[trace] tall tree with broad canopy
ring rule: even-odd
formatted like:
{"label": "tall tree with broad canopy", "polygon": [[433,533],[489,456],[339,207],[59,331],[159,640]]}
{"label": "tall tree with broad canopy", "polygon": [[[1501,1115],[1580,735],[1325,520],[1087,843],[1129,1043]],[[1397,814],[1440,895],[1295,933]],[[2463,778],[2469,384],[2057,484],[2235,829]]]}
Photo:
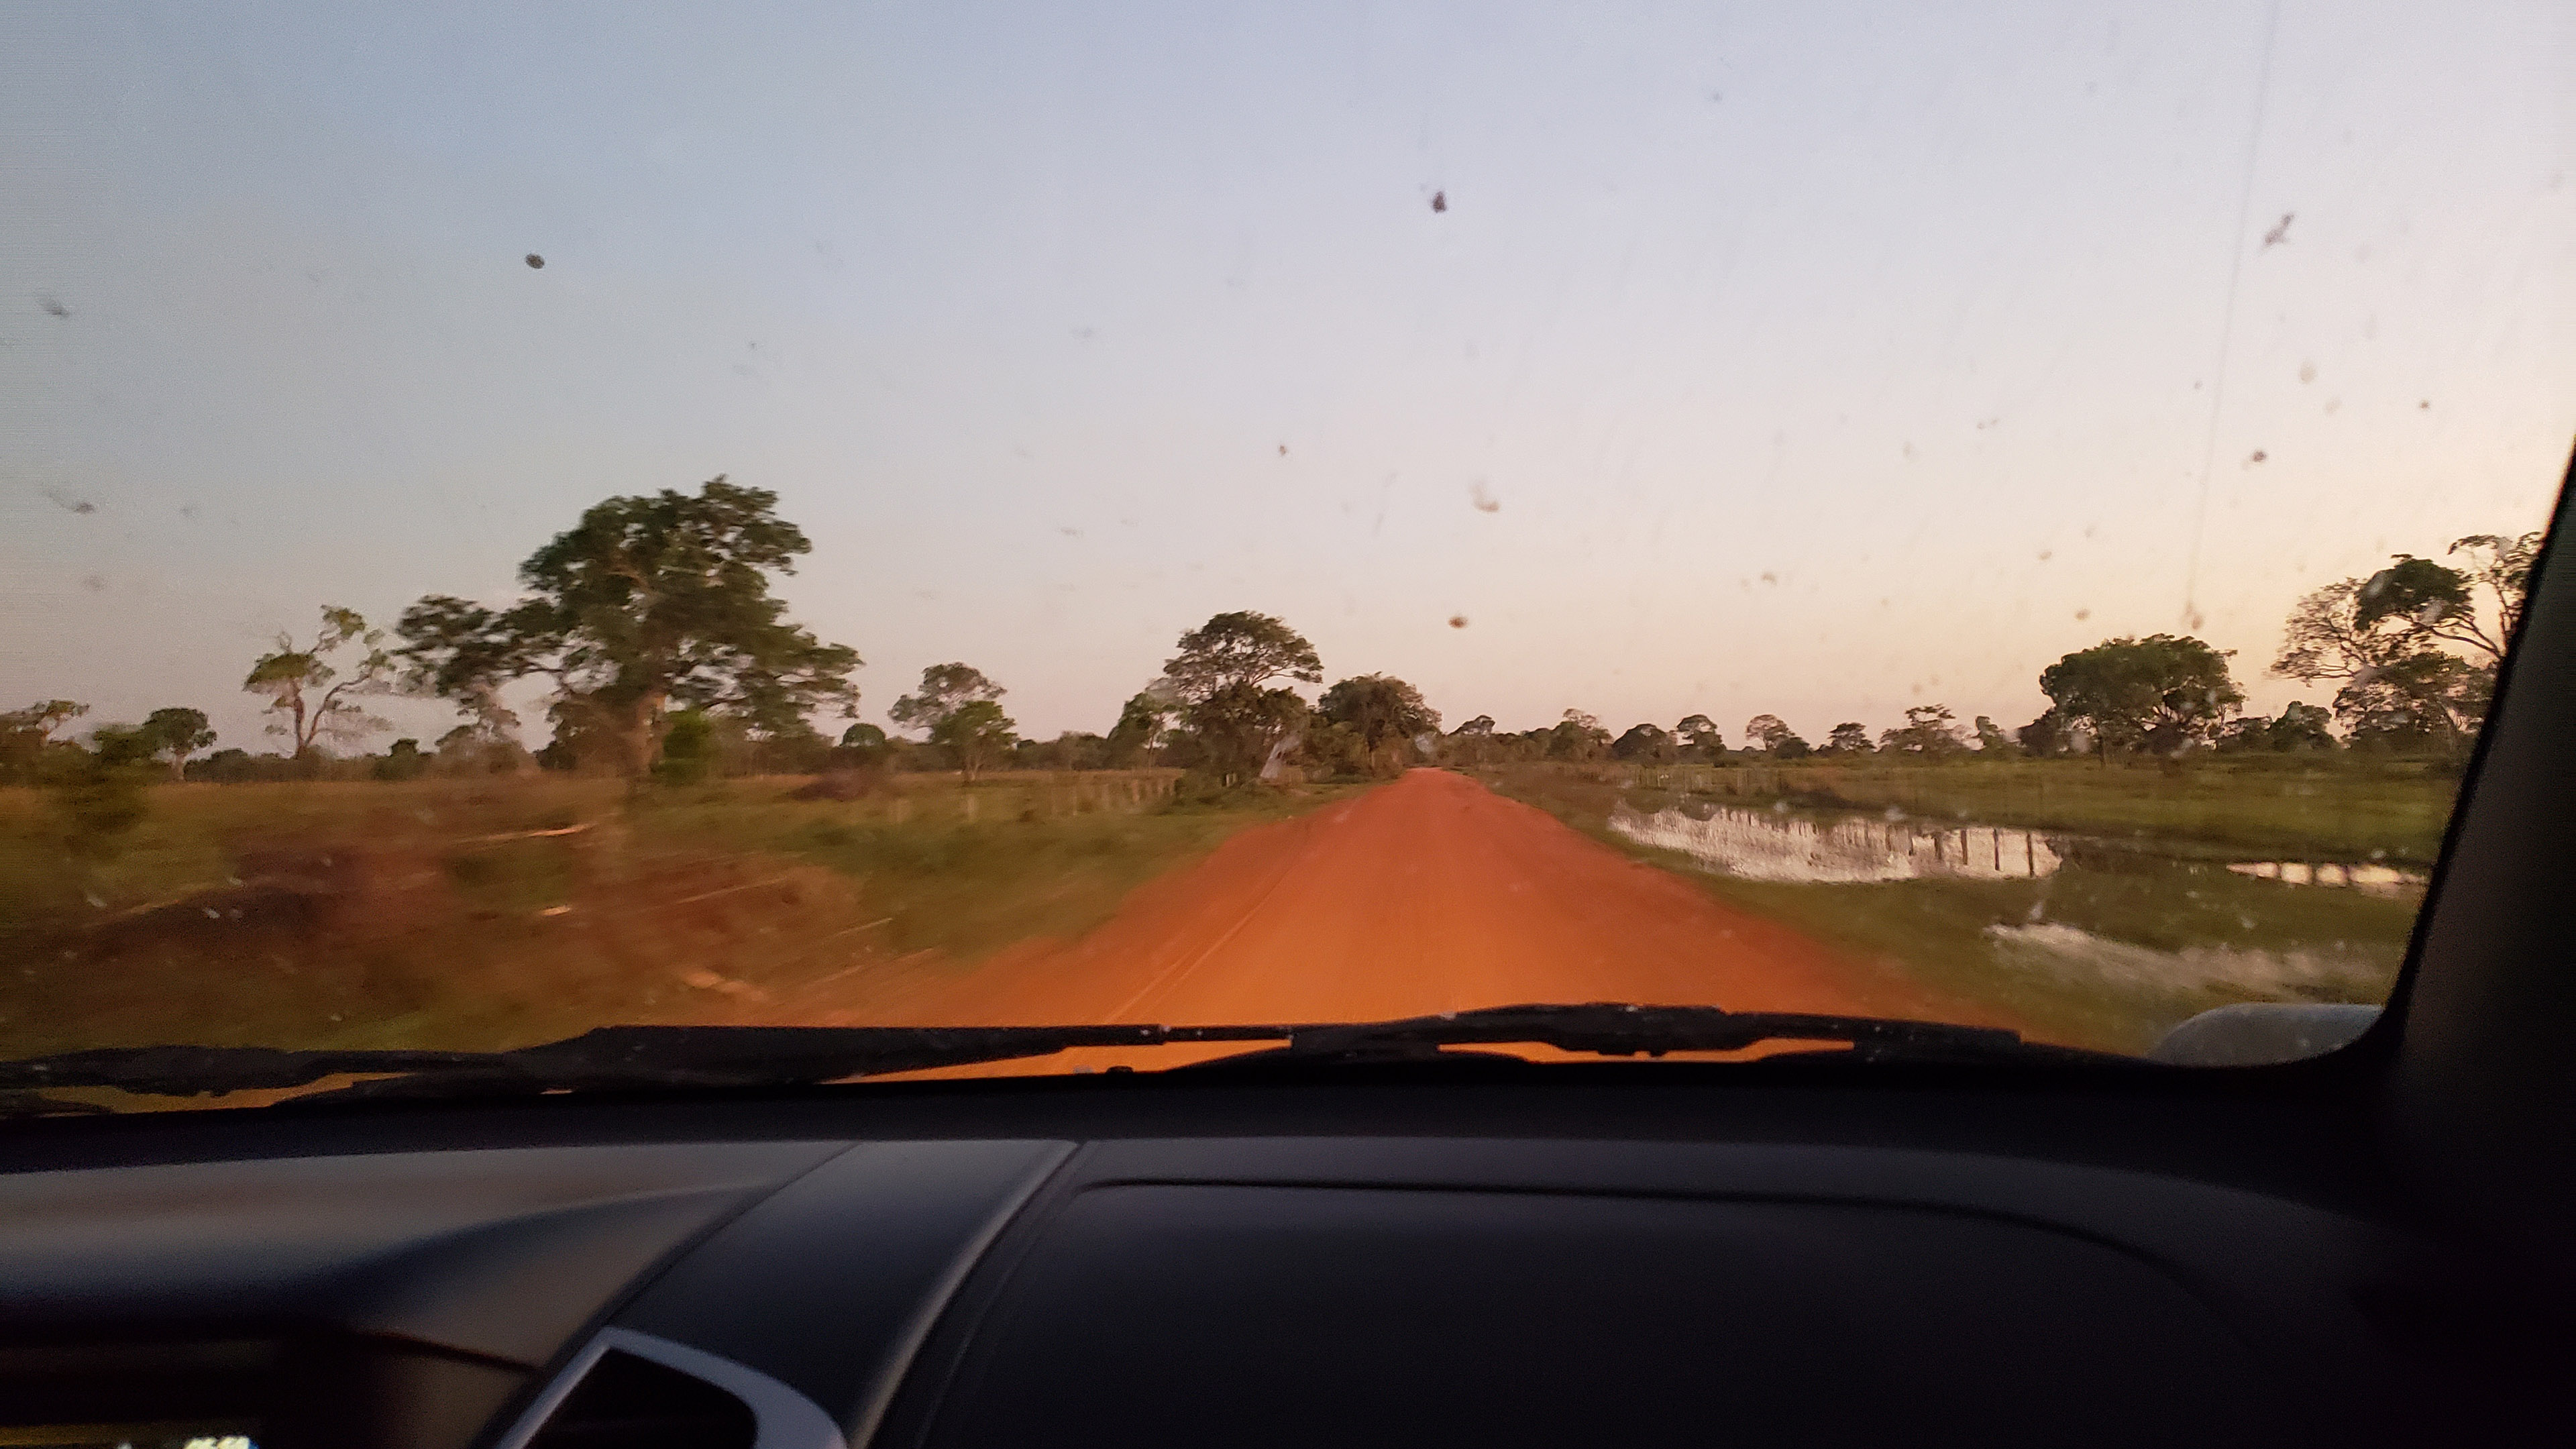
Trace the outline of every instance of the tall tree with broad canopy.
{"label": "tall tree with broad canopy", "polygon": [[1014,723],[996,702],[1007,691],[977,669],[960,662],[925,667],[918,693],[902,696],[887,713],[899,725],[924,731],[931,743],[947,748],[967,783],[973,783],[994,760],[1015,744]]}
{"label": "tall tree with broad canopy", "polygon": [[1446,736],[1445,755],[1454,762],[1472,767],[1490,763],[1496,753],[1496,723],[1491,715],[1479,715],[1459,725]]}
{"label": "tall tree with broad canopy", "polygon": [[930,741],[947,749],[958,765],[965,783],[972,784],[997,760],[1009,754],[1016,746],[1015,722],[1004,714],[999,704],[989,698],[966,701],[940,719],[929,730]]}
{"label": "tall tree with broad canopy", "polygon": [[2473,535],[2454,541],[2447,554],[2463,561],[2458,567],[2404,553],[2369,578],[2346,578],[2313,590],[2294,605],[2271,674],[2304,682],[2345,681],[2335,700],[2334,715],[2375,744],[2457,750],[2480,725],[2498,668],[2523,611],[2540,532],[2517,536]]}
{"label": "tall tree with broad canopy", "polygon": [[1309,683],[1321,683],[1321,662],[1311,643],[1277,618],[1255,612],[1241,611],[1214,615],[1206,624],[1179,637],[1177,654],[1165,662],[1164,674],[1184,702],[1196,703],[1229,686],[1260,687],[1280,678]]}
{"label": "tall tree with broad canopy", "polygon": [[1325,690],[1316,708],[1327,720],[1352,727],[1366,748],[1372,755],[1391,742],[1408,741],[1425,732],[1439,729],[1440,713],[1428,706],[1417,688],[1400,679],[1376,673],[1344,679]]}
{"label": "tall tree with broad canopy", "polygon": [[278,634],[274,649],[258,658],[243,683],[244,691],[268,697],[267,711],[282,717],[268,725],[270,733],[288,737],[296,760],[309,758],[322,738],[354,739],[387,727],[389,723],[366,712],[359,700],[392,692],[398,671],[394,657],[384,646],[384,632],[369,627],[360,613],[342,606],[323,606],[320,627],[310,644],[299,646],[287,632]]}
{"label": "tall tree with broad canopy", "polygon": [[1827,755],[1863,755],[1871,753],[1874,749],[1867,727],[1859,721],[1845,721],[1832,726],[1825,744],[1820,752]]}
{"label": "tall tree with broad canopy", "polygon": [[1674,731],[1681,745],[1705,762],[1718,762],[1724,759],[1726,749],[1719,729],[1707,714],[1694,713],[1678,721]]}
{"label": "tall tree with broad canopy", "polygon": [[776,516],[774,491],[731,484],[721,474],[692,495],[675,490],[606,499],[525,561],[518,572],[526,597],[497,610],[448,596],[426,596],[404,614],[398,630],[415,685],[457,703],[468,716],[487,717],[501,685],[530,676],[550,676],[557,688],[549,710],[560,734],[605,742],[629,776],[646,775],[660,752],[669,711],[694,707],[741,722],[758,739],[810,735],[809,713],[831,705],[849,718],[858,698],[848,676],[861,662],[856,653],[788,621],[770,585],[812,547],[798,527]]}
{"label": "tall tree with broad canopy", "polygon": [[41,700],[26,708],[0,713],[0,784],[36,784],[44,773],[50,758],[78,751],[78,746],[53,738],[55,730],[88,713],[89,705],[69,700]]}
{"label": "tall tree with broad canopy", "polygon": [[1950,756],[1964,749],[1954,714],[1945,704],[1909,707],[1905,712],[1906,725],[1883,732],[1880,742],[1881,749],[1888,753],[1933,758]]}
{"label": "tall tree with broad canopy", "polygon": [[1229,782],[1258,773],[1276,747],[1299,731],[1309,713],[1304,700],[1289,688],[1272,685],[1274,680],[1321,683],[1321,661],[1312,644],[1278,618],[1254,612],[1240,611],[1214,615],[1206,624],[1179,637],[1177,654],[1164,664],[1164,681],[1216,772]]}
{"label": "tall tree with broad canopy", "polygon": [[2443,651],[2428,649],[2406,654],[2374,672],[2346,683],[2334,696],[2333,714],[2345,727],[2350,742],[2359,747],[2456,755],[2466,750],[2491,698],[2494,673]]}
{"label": "tall tree with broad canopy", "polygon": [[0,714],[0,729],[29,732],[42,743],[53,743],[53,733],[70,722],[88,714],[91,708],[88,704],[62,699],[41,700],[25,708]]}
{"label": "tall tree with broad canopy", "polygon": [[2034,757],[2048,758],[2064,754],[2075,748],[2069,727],[2057,709],[2053,707],[2044,711],[2030,723],[2015,730],[2012,735],[2024,752]]}
{"label": "tall tree with broad canopy", "polygon": [[1560,722],[1546,732],[1545,754],[1550,759],[1581,761],[1593,760],[1607,752],[1613,742],[1612,737],[1595,716],[1578,709],[1570,708],[1563,712]]}
{"label": "tall tree with broad canopy", "polygon": [[968,703],[997,701],[1007,690],[978,670],[959,661],[925,667],[917,693],[901,696],[887,714],[899,726],[927,731],[934,728],[938,722]]}
{"label": "tall tree with broad canopy", "polygon": [[172,707],[154,710],[137,729],[153,757],[166,760],[172,783],[184,782],[187,759],[196,752],[212,746],[217,740],[217,733],[210,728],[205,713],[191,708]]}
{"label": "tall tree with broad canopy", "polygon": [[1621,734],[1610,747],[1612,756],[1623,761],[1654,764],[1669,763],[1677,757],[1678,750],[1672,736],[1653,723],[1639,723]]}
{"label": "tall tree with broad canopy", "polygon": [[1158,681],[1156,686],[1132,696],[1122,708],[1121,714],[1106,738],[1105,758],[1112,768],[1130,768],[1144,762],[1149,752],[1161,743],[1180,707],[1168,681]]}
{"label": "tall tree with broad canopy", "polygon": [[2065,656],[2042,672],[2038,682],[2062,722],[2088,728],[2105,760],[2112,749],[2172,752],[2193,741],[2208,741],[2245,699],[2228,672],[2228,654],[2192,637],[2161,634],[2144,637],[2119,637]]}
{"label": "tall tree with broad canopy", "polygon": [[1759,749],[1779,759],[1801,759],[1812,753],[1811,746],[1776,715],[1765,713],[1754,716],[1747,723],[1745,730],[1749,747]]}

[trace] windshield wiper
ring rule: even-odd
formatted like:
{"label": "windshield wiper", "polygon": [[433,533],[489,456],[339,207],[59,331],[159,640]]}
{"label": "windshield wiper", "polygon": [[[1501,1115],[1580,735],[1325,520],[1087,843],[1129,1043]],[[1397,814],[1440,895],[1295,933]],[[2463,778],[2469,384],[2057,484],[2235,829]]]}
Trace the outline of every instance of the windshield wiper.
{"label": "windshield wiper", "polygon": [[1193,1064],[1195,1068],[1493,1060],[1489,1054],[1442,1052],[1445,1046],[1542,1044],[1570,1052],[1617,1056],[1737,1050],[1769,1042],[1843,1043],[1825,1053],[1784,1053],[1845,1063],[2136,1064],[2136,1058],[2026,1042],[2009,1030],[1873,1017],[1591,1003],[1518,1005],[1377,1022],[1193,1026],[859,1027],[615,1026],[552,1043],[499,1052],[174,1046],[94,1049],[0,1063],[0,1100],[22,1099],[22,1110],[85,1111],[85,1105],[35,1098],[47,1089],[105,1087],[143,1095],[189,1096],[306,1087],[333,1077],[372,1077],[309,1098],[451,1097],[576,1091],[799,1086],[891,1073],[1044,1056],[1071,1048],[1270,1041],[1281,1045]]}
{"label": "windshield wiper", "polygon": [[185,1096],[304,1087],[336,1076],[380,1077],[324,1094],[338,1097],[440,1096],[654,1088],[806,1085],[852,1077],[1047,1055],[1072,1047],[1143,1047],[1174,1040],[1266,1040],[1287,1036],[1290,1029],[1269,1027],[1169,1029],[1151,1024],[1051,1027],[854,1027],[614,1026],[551,1043],[498,1052],[173,1046],[93,1049],[0,1063],[0,1092],[104,1086],[138,1094]]}
{"label": "windshield wiper", "polygon": [[1710,1006],[1656,1006],[1608,1003],[1516,1005],[1365,1023],[1289,1027],[1287,1044],[1194,1064],[1203,1068],[1315,1063],[1359,1065],[1439,1060],[1448,1046],[1539,1043],[1572,1053],[1656,1057],[1675,1052],[1733,1051],[1773,1042],[1843,1043],[1823,1050],[1774,1054],[1759,1060],[1803,1059],[1850,1063],[2077,1065],[2137,1064],[2139,1058],[2025,1041],[2011,1030],[1892,1018],[1782,1012],[1736,1012]]}

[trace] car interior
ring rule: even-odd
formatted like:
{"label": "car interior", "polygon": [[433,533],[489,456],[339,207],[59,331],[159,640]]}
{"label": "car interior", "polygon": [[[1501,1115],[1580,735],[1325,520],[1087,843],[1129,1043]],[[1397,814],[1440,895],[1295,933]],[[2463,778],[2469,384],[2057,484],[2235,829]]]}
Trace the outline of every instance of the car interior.
{"label": "car interior", "polygon": [[0,224],[0,1428],[0,1449],[1037,1449],[1041,1446],[2400,1446],[2576,1443],[2576,466],[2561,449],[2574,363],[2567,13],[2501,0],[2463,9],[1759,7],[964,5],[242,7],[121,3],[1,12]]}
{"label": "car interior", "polygon": [[889,1446],[1366,1442],[2533,1443],[2564,1422],[2576,1229],[2576,1112],[2563,1044],[2576,1025],[2564,876],[2576,865],[2576,571],[2544,566],[2394,1001],[2346,1046],[2302,1060],[2191,1066],[2133,1060],[1853,1064],[1853,1051],[1790,1051],[1751,1061],[1534,1063],[1480,1052],[1258,1053],[1168,1072],[347,1101],[325,1094],[253,1110],[27,1118],[8,1123],[0,1197],[0,1421],[9,1444],[219,1442],[452,1449],[590,1445]]}

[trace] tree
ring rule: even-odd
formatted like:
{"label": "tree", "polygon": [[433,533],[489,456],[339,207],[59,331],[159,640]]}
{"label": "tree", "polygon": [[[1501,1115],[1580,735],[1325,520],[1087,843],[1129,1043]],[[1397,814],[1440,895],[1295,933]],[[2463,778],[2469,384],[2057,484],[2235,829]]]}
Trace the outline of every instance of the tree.
{"label": "tree", "polygon": [[687,786],[705,782],[716,770],[718,750],[714,720],[704,708],[690,708],[673,711],[664,729],[661,752],[651,767],[651,777],[666,785]]}
{"label": "tree", "polygon": [[2509,539],[2499,535],[2472,535],[2454,541],[2447,552],[2453,556],[2467,554],[2469,566],[2462,572],[2472,584],[2485,587],[2493,594],[2498,622],[2493,635],[2499,646],[2509,645],[2524,612],[2531,575],[2544,534],[2536,530]]}
{"label": "tree", "polygon": [[518,572],[526,597],[498,610],[446,596],[427,596],[407,610],[399,626],[413,681],[471,714],[487,713],[502,686],[521,677],[551,676],[557,689],[549,711],[561,741],[567,733],[609,746],[627,775],[644,775],[661,752],[669,712],[694,707],[744,722],[756,737],[786,738],[815,710],[837,704],[846,719],[858,694],[847,677],[861,662],[855,652],[787,621],[770,585],[812,547],[799,528],[777,516],[775,492],[731,484],[721,474],[692,495],[673,490],[606,499],[525,561]]}
{"label": "tree", "polygon": [[1866,755],[1874,750],[1866,725],[1857,721],[1845,721],[1832,726],[1821,753],[1830,756]]}
{"label": "tree", "polygon": [[2216,742],[2221,751],[2276,753],[2333,750],[2337,743],[2326,725],[2331,716],[2325,708],[2292,701],[2277,718],[2243,717],[2229,723]]}
{"label": "tree", "polygon": [[1964,749],[1953,712],[1944,704],[1908,707],[1905,725],[1882,733],[1880,747],[1886,752],[1925,758],[1942,758]]}
{"label": "tree", "polygon": [[[2443,642],[2467,650],[2472,665],[2491,669],[2500,664],[2523,611],[2531,570],[2543,535],[2536,531],[2509,539],[2499,535],[2472,535],[2454,541],[2447,552],[2453,556],[2466,555],[2467,568],[2457,568],[2404,553],[2364,583],[2360,590],[2355,622],[2367,629],[2389,621],[2420,642]],[[2489,597],[2478,598],[2482,587]]]}
{"label": "tree", "polygon": [[1765,713],[1754,716],[1747,724],[1745,730],[1749,747],[1760,749],[1777,759],[1802,759],[1813,753],[1812,747],[1777,716]]}
{"label": "tree", "polygon": [[2065,656],[2042,672],[2039,683],[2062,721],[2087,727],[2105,759],[2112,748],[2170,753],[2192,741],[2208,739],[2244,700],[2226,666],[2229,655],[2193,637],[2159,634],[2144,638],[2122,637]]}
{"label": "tree", "polygon": [[23,709],[0,714],[0,728],[32,732],[41,742],[52,743],[53,732],[73,720],[88,715],[90,708],[87,704],[61,699],[42,700]]}
{"label": "tree", "polygon": [[68,748],[50,762],[46,782],[67,829],[65,842],[72,857],[96,864],[112,858],[122,849],[123,839],[144,817],[148,808],[142,787],[155,762],[156,741],[138,727],[105,723],[92,732],[89,749]]}
{"label": "tree", "polygon": [[2359,618],[2363,580],[2349,578],[2319,587],[2297,601],[2286,623],[2283,644],[2269,670],[2272,675],[2312,683],[2328,679],[2347,679],[2371,674],[2419,646],[2387,614],[2378,615],[2365,625]]}
{"label": "tree", "polygon": [[2401,554],[2388,566],[2364,581],[2357,593],[2354,623],[2363,630],[2392,625],[2400,638],[2418,642],[2440,640],[2466,646],[2492,664],[2501,657],[2504,645],[2481,625],[2468,578],[2459,571],[2432,560]]}
{"label": "tree", "polygon": [[207,717],[199,710],[174,707],[154,710],[139,728],[155,757],[166,757],[171,782],[184,782],[186,760],[197,751],[208,748],[216,742],[217,734],[208,725]]}
{"label": "tree", "polygon": [[1311,643],[1276,617],[1252,612],[1216,614],[1204,625],[1181,636],[1177,655],[1164,663],[1165,674],[1183,700],[1196,704],[1228,686],[1258,687],[1280,678],[1311,683],[1321,683],[1321,662]]}
{"label": "tree", "polygon": [[957,764],[966,783],[971,785],[996,758],[1009,751],[1016,740],[1013,722],[993,699],[977,698],[962,702],[932,725],[929,732],[931,742],[946,748]]}
{"label": "tree", "polygon": [[[431,752],[422,754],[419,769],[407,774],[398,773],[411,768],[408,762],[392,766],[394,776],[379,770],[379,778],[410,778],[412,774],[431,772],[444,777],[492,776],[514,774],[533,763],[529,752],[514,736],[496,736],[477,720],[461,723],[438,737]],[[401,742],[397,741],[393,754],[400,754]]]}
{"label": "tree", "polygon": [[1612,738],[1595,717],[1580,710],[1569,708],[1563,714],[1559,723],[1548,730],[1545,752],[1549,759],[1584,761],[1596,759],[1610,747]]}
{"label": "tree", "polygon": [[2457,747],[2481,724],[2497,668],[2520,620],[2541,535],[2537,531],[2518,536],[2472,535],[2454,541],[2448,553],[2465,559],[2465,568],[2403,554],[2367,579],[2349,578],[2314,589],[2293,607],[2271,674],[2307,682],[2347,680],[2334,709],[2364,744]]}
{"label": "tree", "polygon": [[1479,715],[1462,723],[1449,733],[1444,742],[1444,756],[1452,762],[1472,767],[1492,763],[1500,752],[1497,745],[1496,724],[1491,715]]}
{"label": "tree", "polygon": [[2014,737],[2025,753],[2035,757],[2046,758],[2066,753],[2075,748],[2071,733],[2058,711],[2053,707],[2044,711],[2030,723],[2015,730]]}
{"label": "tree", "polygon": [[1106,758],[1111,768],[1132,768],[1142,763],[1165,736],[1176,707],[1167,682],[1160,682],[1162,693],[1152,688],[1132,696],[1122,708],[1121,715],[1107,737]]}
{"label": "tree", "polygon": [[417,778],[427,770],[434,757],[423,753],[416,738],[400,738],[393,742],[384,758],[375,762],[371,771],[376,779],[388,781],[403,781]]}
{"label": "tree", "polygon": [[918,693],[902,696],[888,711],[889,718],[902,727],[928,730],[966,703],[997,700],[1008,691],[971,666],[955,662],[925,667]]}
{"label": "tree", "polygon": [[398,621],[397,632],[406,643],[394,653],[404,661],[402,684],[408,691],[451,699],[483,740],[516,740],[520,719],[503,701],[500,691],[510,682],[541,670],[551,623],[550,613],[540,602],[527,601],[499,614],[448,596],[428,596],[415,603]]}
{"label": "tree", "polygon": [[888,737],[885,730],[871,723],[859,722],[849,726],[839,738],[838,748],[848,753],[851,763],[863,767],[882,765],[888,752]]}
{"label": "tree", "polygon": [[2337,742],[2328,726],[2330,711],[2323,707],[2292,700],[2274,721],[2269,732],[2271,747],[2277,751],[2321,751],[2335,749]]}
{"label": "tree", "polygon": [[1308,714],[1304,700],[1287,687],[1272,687],[1274,679],[1320,683],[1320,659],[1310,642],[1276,618],[1250,611],[1219,614],[1179,638],[1178,653],[1164,664],[1166,687],[1212,767],[1227,782],[1259,773],[1275,750],[1298,732]]}
{"label": "tree", "polygon": [[[387,722],[366,713],[358,700],[391,692],[396,676],[395,658],[384,648],[384,632],[370,628],[356,610],[326,605],[320,610],[322,623],[311,644],[300,648],[285,631],[276,636],[275,649],[256,660],[243,685],[244,691],[268,697],[267,711],[284,717],[269,726],[269,733],[287,736],[294,759],[308,760],[321,738],[354,739],[387,726]],[[343,667],[332,664],[332,655],[343,655]]]}
{"label": "tree", "polygon": [[1427,705],[1417,688],[1400,679],[1375,673],[1344,679],[1323,692],[1316,709],[1327,721],[1353,729],[1373,766],[1377,765],[1381,751],[1393,743],[1401,760],[1402,744],[1440,727],[1440,713]]}
{"label": "tree", "polygon": [[1188,708],[1192,736],[1204,754],[1205,761],[1227,784],[1265,771],[1274,753],[1300,733],[1309,713],[1305,702],[1289,688],[1264,689],[1248,684],[1228,684]]}
{"label": "tree", "polygon": [[1998,756],[2012,751],[2014,747],[2012,742],[1989,716],[1977,715],[1973,722],[1973,730],[1978,750],[1982,754]]}
{"label": "tree", "polygon": [[1092,771],[1107,768],[1108,740],[1093,731],[1062,731],[1053,741],[1022,740],[1016,748],[1017,762],[1021,768],[1056,770]]}
{"label": "tree", "polygon": [[2404,752],[2458,753],[2464,750],[2487,705],[2493,673],[2439,650],[2422,650],[2405,656],[2364,677],[2354,679],[2338,691],[2332,708],[2353,746]]}
{"label": "tree", "polygon": [[86,704],[58,699],[40,701],[24,709],[0,713],[0,784],[40,784],[50,757],[78,747],[53,738],[55,730],[89,712]]}
{"label": "tree", "polygon": [[997,755],[1014,743],[1013,721],[1003,714],[997,700],[1008,691],[975,668],[956,662],[925,667],[918,692],[901,697],[887,713],[900,726],[922,730],[930,742],[946,749],[968,783],[972,783]]}
{"label": "tree", "polygon": [[1636,763],[1667,763],[1674,759],[1677,752],[1673,737],[1652,723],[1639,723],[1623,733],[1610,747],[1613,758]]}
{"label": "tree", "polygon": [[1685,717],[1677,723],[1674,733],[1683,748],[1701,761],[1713,763],[1724,760],[1726,750],[1720,730],[1707,715],[1696,713]]}

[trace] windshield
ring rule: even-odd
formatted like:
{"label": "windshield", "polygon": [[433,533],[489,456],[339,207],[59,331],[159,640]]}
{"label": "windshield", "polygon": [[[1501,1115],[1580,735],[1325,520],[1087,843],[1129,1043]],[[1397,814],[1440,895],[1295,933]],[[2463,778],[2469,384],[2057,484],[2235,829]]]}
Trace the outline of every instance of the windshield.
{"label": "windshield", "polygon": [[[2546,7],[2473,0],[2439,7],[1728,5],[14,7],[0,22],[0,437],[10,611],[0,688],[0,1058],[155,1045],[502,1051],[614,1026],[1311,1025],[1598,1002],[1942,1023],[2125,1056],[2226,1005],[2351,1005],[2309,1042],[2343,1041],[2392,988],[2567,459],[2576,369],[2571,31]],[[1164,1068],[1245,1049],[1224,1038],[1075,1048],[937,1071]]]}

